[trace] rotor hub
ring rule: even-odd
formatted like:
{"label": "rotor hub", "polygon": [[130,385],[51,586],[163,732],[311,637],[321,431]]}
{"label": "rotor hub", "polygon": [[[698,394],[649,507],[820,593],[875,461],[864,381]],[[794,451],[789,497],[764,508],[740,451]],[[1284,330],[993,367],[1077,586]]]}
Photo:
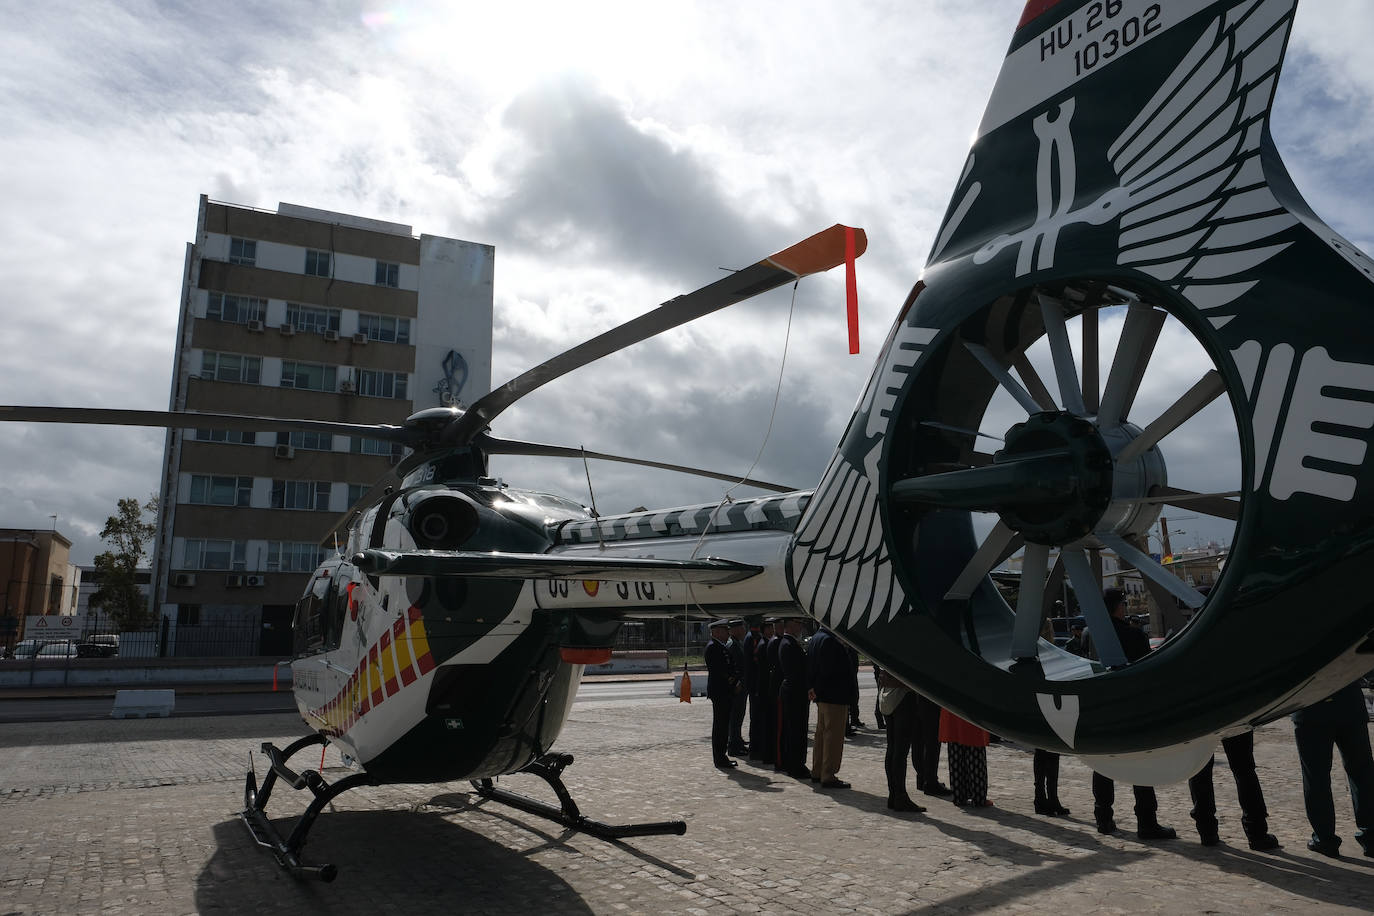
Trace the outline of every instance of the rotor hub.
{"label": "rotor hub", "polygon": [[1006,432],[1004,447],[994,455],[994,465],[1017,469],[1021,473],[997,509],[1007,526],[1021,533],[1028,542],[1055,546],[1079,539],[1092,532],[1113,500],[1113,466],[1112,451],[1094,423],[1065,411],[1036,413]]}

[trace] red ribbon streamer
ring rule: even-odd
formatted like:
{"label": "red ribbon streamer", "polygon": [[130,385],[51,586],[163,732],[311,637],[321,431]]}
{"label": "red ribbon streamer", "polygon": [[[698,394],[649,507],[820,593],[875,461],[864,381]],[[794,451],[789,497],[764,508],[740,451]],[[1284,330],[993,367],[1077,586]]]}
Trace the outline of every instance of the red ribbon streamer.
{"label": "red ribbon streamer", "polygon": [[859,354],[857,287],[855,264],[856,254],[855,228],[845,226],[846,299],[849,345],[849,354]]}

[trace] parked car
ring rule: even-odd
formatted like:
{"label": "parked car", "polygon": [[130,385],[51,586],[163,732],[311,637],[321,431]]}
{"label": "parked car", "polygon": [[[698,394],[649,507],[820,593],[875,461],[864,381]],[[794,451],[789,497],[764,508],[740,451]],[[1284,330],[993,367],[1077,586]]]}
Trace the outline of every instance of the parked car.
{"label": "parked car", "polygon": [[75,657],[79,654],[75,643],[71,640],[52,640],[44,643],[37,653],[36,657],[41,659],[52,658],[68,658]]}
{"label": "parked car", "polygon": [[100,658],[117,656],[119,651],[119,636],[112,634],[93,635],[77,645],[77,653],[79,657],[88,658]]}
{"label": "parked car", "polygon": [[31,659],[35,657],[47,640],[37,639],[24,639],[16,644],[10,657],[17,659]]}

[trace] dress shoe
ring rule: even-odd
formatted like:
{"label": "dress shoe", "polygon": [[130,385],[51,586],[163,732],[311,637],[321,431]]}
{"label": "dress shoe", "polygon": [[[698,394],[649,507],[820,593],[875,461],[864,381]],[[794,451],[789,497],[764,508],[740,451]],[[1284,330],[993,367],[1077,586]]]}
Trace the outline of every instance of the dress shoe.
{"label": "dress shoe", "polygon": [[714,763],[715,767],[721,769],[728,769],[738,767],[738,761],[728,758]]}
{"label": "dress shoe", "polygon": [[851,784],[837,778],[832,778],[822,781],[820,784],[822,788],[831,789],[847,789],[851,787]]}
{"label": "dress shoe", "polygon": [[804,779],[810,779],[812,775],[810,769],[803,767],[787,771],[787,775],[799,780]]}
{"label": "dress shoe", "polygon": [[1249,849],[1256,851],[1266,851],[1281,848],[1281,844],[1273,834],[1266,833],[1250,836],[1248,839]]}
{"label": "dress shoe", "polygon": [[951,789],[944,785],[937,782],[931,787],[921,789],[925,794],[938,797],[945,797],[953,794]]}
{"label": "dress shoe", "polygon": [[1113,819],[1107,819],[1103,820],[1099,819],[1096,823],[1096,829],[1099,834],[1107,835],[1114,834],[1117,830],[1117,825]]}
{"label": "dress shoe", "polygon": [[1203,831],[1199,830],[1199,835],[1200,845],[1207,847],[1213,847],[1220,844],[1220,838],[1217,830]]}
{"label": "dress shoe", "polygon": [[1035,799],[1034,806],[1035,813],[1048,816],[1066,816],[1070,813],[1069,809],[1064,807],[1057,800]]}
{"label": "dress shoe", "polygon": [[1307,843],[1307,849],[1329,857],[1335,858],[1339,858],[1339,852],[1340,840],[1336,838],[1321,840],[1312,837]]}
{"label": "dress shoe", "polygon": [[1144,840],[1167,840],[1176,838],[1178,833],[1172,828],[1156,824],[1141,825],[1137,831],[1138,838]]}
{"label": "dress shoe", "polygon": [[889,799],[887,804],[887,808],[897,811],[919,813],[924,812],[926,809],[913,801],[909,798],[895,800]]}

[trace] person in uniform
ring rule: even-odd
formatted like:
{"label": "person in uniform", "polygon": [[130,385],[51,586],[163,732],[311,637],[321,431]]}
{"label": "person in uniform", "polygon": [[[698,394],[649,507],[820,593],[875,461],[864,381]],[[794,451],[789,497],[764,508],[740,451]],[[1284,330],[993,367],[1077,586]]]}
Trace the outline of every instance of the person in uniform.
{"label": "person in uniform", "polygon": [[741,688],[735,693],[732,705],[728,739],[728,753],[738,756],[747,756],[748,748],[743,737],[743,724],[748,702],[747,688],[749,663],[744,647],[746,624],[743,618],[731,618],[729,622],[729,639],[726,644]]}
{"label": "person in uniform", "polygon": [[738,762],[726,756],[731,717],[736,693],[742,689],[732,658],[726,646],[728,630],[728,620],[716,620],[710,624],[711,638],[705,649],[705,661],[708,674],[707,695],[712,704],[712,722],[711,737],[713,760],[715,766],[722,769],[736,767]]}
{"label": "person in uniform", "polygon": [[756,761],[765,760],[764,751],[763,705],[760,684],[763,665],[762,651],[772,633],[771,621],[766,620],[760,623],[752,625],[744,640],[746,664],[745,671],[745,683],[748,700],[749,725],[748,734],[748,759]]}
{"label": "person in uniform", "polygon": [[941,707],[923,694],[915,693],[914,699],[916,720],[911,745],[911,757],[916,776],[917,789],[928,795],[936,797],[946,797],[952,795],[952,790],[939,781],[938,775],[941,750],[940,732]]}
{"label": "person in uniform", "polygon": [[803,621],[798,617],[789,617],[783,621],[783,635],[779,642],[778,652],[780,684],[779,766],[792,778],[809,779],[812,774],[805,764],[810,702],[809,698],[807,657],[800,641]]}
{"label": "person in uniform", "polygon": [[774,634],[765,648],[767,705],[770,715],[768,729],[769,753],[765,763],[771,762],[776,772],[784,769],[781,759],[781,733],[782,729],[781,700],[781,689],[782,677],[780,661],[780,651],[783,640],[784,622],[782,618],[775,618]]}

